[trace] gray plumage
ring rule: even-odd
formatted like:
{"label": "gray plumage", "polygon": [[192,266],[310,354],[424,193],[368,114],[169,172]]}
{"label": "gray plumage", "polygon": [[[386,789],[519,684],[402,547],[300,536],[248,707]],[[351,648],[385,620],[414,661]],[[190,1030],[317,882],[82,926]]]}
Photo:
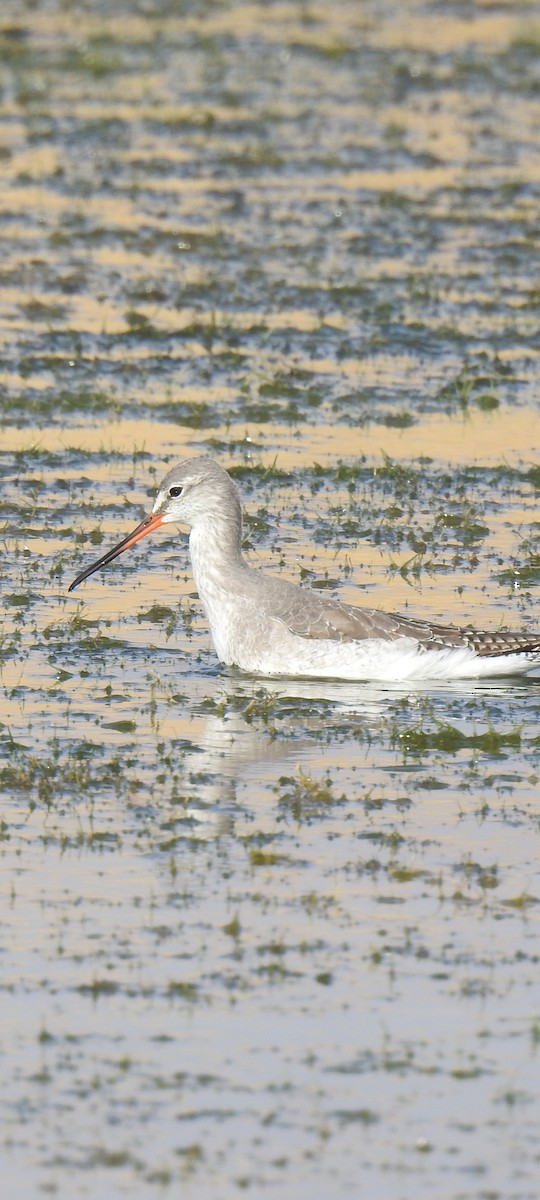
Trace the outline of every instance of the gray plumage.
{"label": "gray plumage", "polygon": [[251,671],[273,674],[321,674],[352,678],[400,678],[451,677],[508,673],[540,666],[540,632],[530,633],[457,627],[367,607],[356,607],[249,567],[242,554],[242,508],[240,494],[232,478],[213,459],[203,456],[186,460],[168,472],[161,484],[152,513],[125,539],[79,575],[70,589],[157,527],[173,522],[190,526],[190,553],[195,580],[210,623],[215,649],[223,662]]}

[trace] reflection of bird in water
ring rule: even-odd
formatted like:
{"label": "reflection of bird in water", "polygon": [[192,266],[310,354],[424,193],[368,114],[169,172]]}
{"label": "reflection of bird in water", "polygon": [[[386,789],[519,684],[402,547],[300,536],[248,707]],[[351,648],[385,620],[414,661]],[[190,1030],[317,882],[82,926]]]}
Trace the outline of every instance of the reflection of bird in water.
{"label": "reflection of bird in water", "polygon": [[167,474],[161,484],[153,510],[129,536],[83,572],[72,582],[70,590],[154,529],[171,522],[190,525],[190,554],[196,584],[206,611],[216,652],[222,662],[259,675],[390,681],[428,679],[455,679],[524,673],[540,665],[540,634],[483,631],[437,624],[369,608],[351,606],[250,568],[243,558],[241,500],[235,484],[226,471],[208,456],[186,460]]}
{"label": "reflection of bird in water", "polygon": [[282,708],[282,698],[276,691],[261,689],[260,682],[252,688],[244,688],[246,680],[238,687],[232,686],[225,690],[219,685],[213,697],[205,696],[205,709],[202,723],[198,727],[192,753],[184,751],[186,766],[181,815],[176,811],[174,825],[176,835],[183,827],[183,836],[210,839],[233,833],[236,821],[243,813],[243,789],[254,769],[258,783],[265,778],[273,785],[281,773],[294,771],[300,760],[319,761],[324,768],[324,750],[309,732],[325,728],[324,716],[307,714],[298,695]]}

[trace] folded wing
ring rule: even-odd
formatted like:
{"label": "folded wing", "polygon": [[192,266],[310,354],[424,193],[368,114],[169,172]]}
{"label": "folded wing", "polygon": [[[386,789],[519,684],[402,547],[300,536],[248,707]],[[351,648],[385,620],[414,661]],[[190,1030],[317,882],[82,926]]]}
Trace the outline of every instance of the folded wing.
{"label": "folded wing", "polygon": [[411,638],[426,650],[461,647],[469,647],[481,656],[496,656],[519,653],[532,653],[540,651],[540,633],[534,634],[476,630],[472,628],[439,624],[373,609],[346,605],[334,600],[323,599],[304,589],[300,593],[288,597],[287,611],[279,616],[292,633],[302,638],[346,642],[354,642],[369,639],[380,639],[389,643],[401,638]]}

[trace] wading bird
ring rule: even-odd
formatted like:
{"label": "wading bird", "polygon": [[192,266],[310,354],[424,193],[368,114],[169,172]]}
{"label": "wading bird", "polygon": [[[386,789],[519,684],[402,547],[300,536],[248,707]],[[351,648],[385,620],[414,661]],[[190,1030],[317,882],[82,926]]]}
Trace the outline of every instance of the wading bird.
{"label": "wading bird", "polygon": [[206,612],[216,653],[223,663],[263,676],[295,676],[357,680],[401,681],[426,679],[441,680],[522,674],[540,665],[540,633],[489,631],[445,625],[366,607],[352,606],[251,568],[242,555],[242,508],[239,490],[227,472],[212,458],[203,456],[185,460],[169,472],[161,483],[153,510],[126,538],[78,575],[69,591],[158,527],[172,523],[190,526],[189,548],[195,583]]}

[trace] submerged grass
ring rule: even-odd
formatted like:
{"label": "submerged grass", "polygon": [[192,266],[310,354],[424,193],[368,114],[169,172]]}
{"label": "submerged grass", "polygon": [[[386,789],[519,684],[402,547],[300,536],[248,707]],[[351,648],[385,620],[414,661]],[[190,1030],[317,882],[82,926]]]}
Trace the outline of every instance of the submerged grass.
{"label": "submerged grass", "polygon": [[[492,42],[489,20],[455,21],[446,11],[444,47],[429,43],[432,13],[413,6],[377,6],[377,22],[359,7],[164,5],[92,13],[68,0],[59,7],[8,3],[0,23],[2,417],[8,432],[1,458],[2,706],[0,708],[0,853],[8,903],[2,907],[5,1188],[12,1195],[192,1186],[201,1200],[222,1191],[355,1195],[360,1177],[373,1181],[373,1191],[402,1191],[405,1177],[417,1199],[475,1189],[486,1195],[535,1194],[535,1049],[540,1019],[531,1008],[537,987],[538,681],[423,689],[252,680],[223,672],[216,666],[184,555],[167,539],[118,563],[76,601],[66,597],[66,585],[97,547],[105,549],[146,509],[163,466],[189,453],[215,453],[243,486],[252,561],[303,580],[306,586],[362,585],[362,596],[460,611],[460,589],[472,587],[472,608],[510,625],[533,616],[538,577],[535,438],[538,282],[536,275],[535,32],[522,5],[501,3]],[[498,466],[483,467],[483,444],[470,444],[469,462],[446,464],[447,445],[427,439],[426,414],[447,415],[443,433],[478,427],[494,463],[493,439],[509,406],[529,405],[531,441],[518,462],[517,447],[500,445]],[[412,427],[420,448],[407,455],[405,438]]]}
{"label": "submerged grass", "polygon": [[124,757],[118,754],[106,755],[100,745],[82,741],[73,748],[63,749],[55,738],[46,752],[36,755],[10,738],[1,740],[3,753],[9,755],[9,761],[0,768],[0,789],[18,794],[32,806],[37,803],[52,806],[68,798],[85,801],[98,792],[111,787],[117,795],[124,784]]}

